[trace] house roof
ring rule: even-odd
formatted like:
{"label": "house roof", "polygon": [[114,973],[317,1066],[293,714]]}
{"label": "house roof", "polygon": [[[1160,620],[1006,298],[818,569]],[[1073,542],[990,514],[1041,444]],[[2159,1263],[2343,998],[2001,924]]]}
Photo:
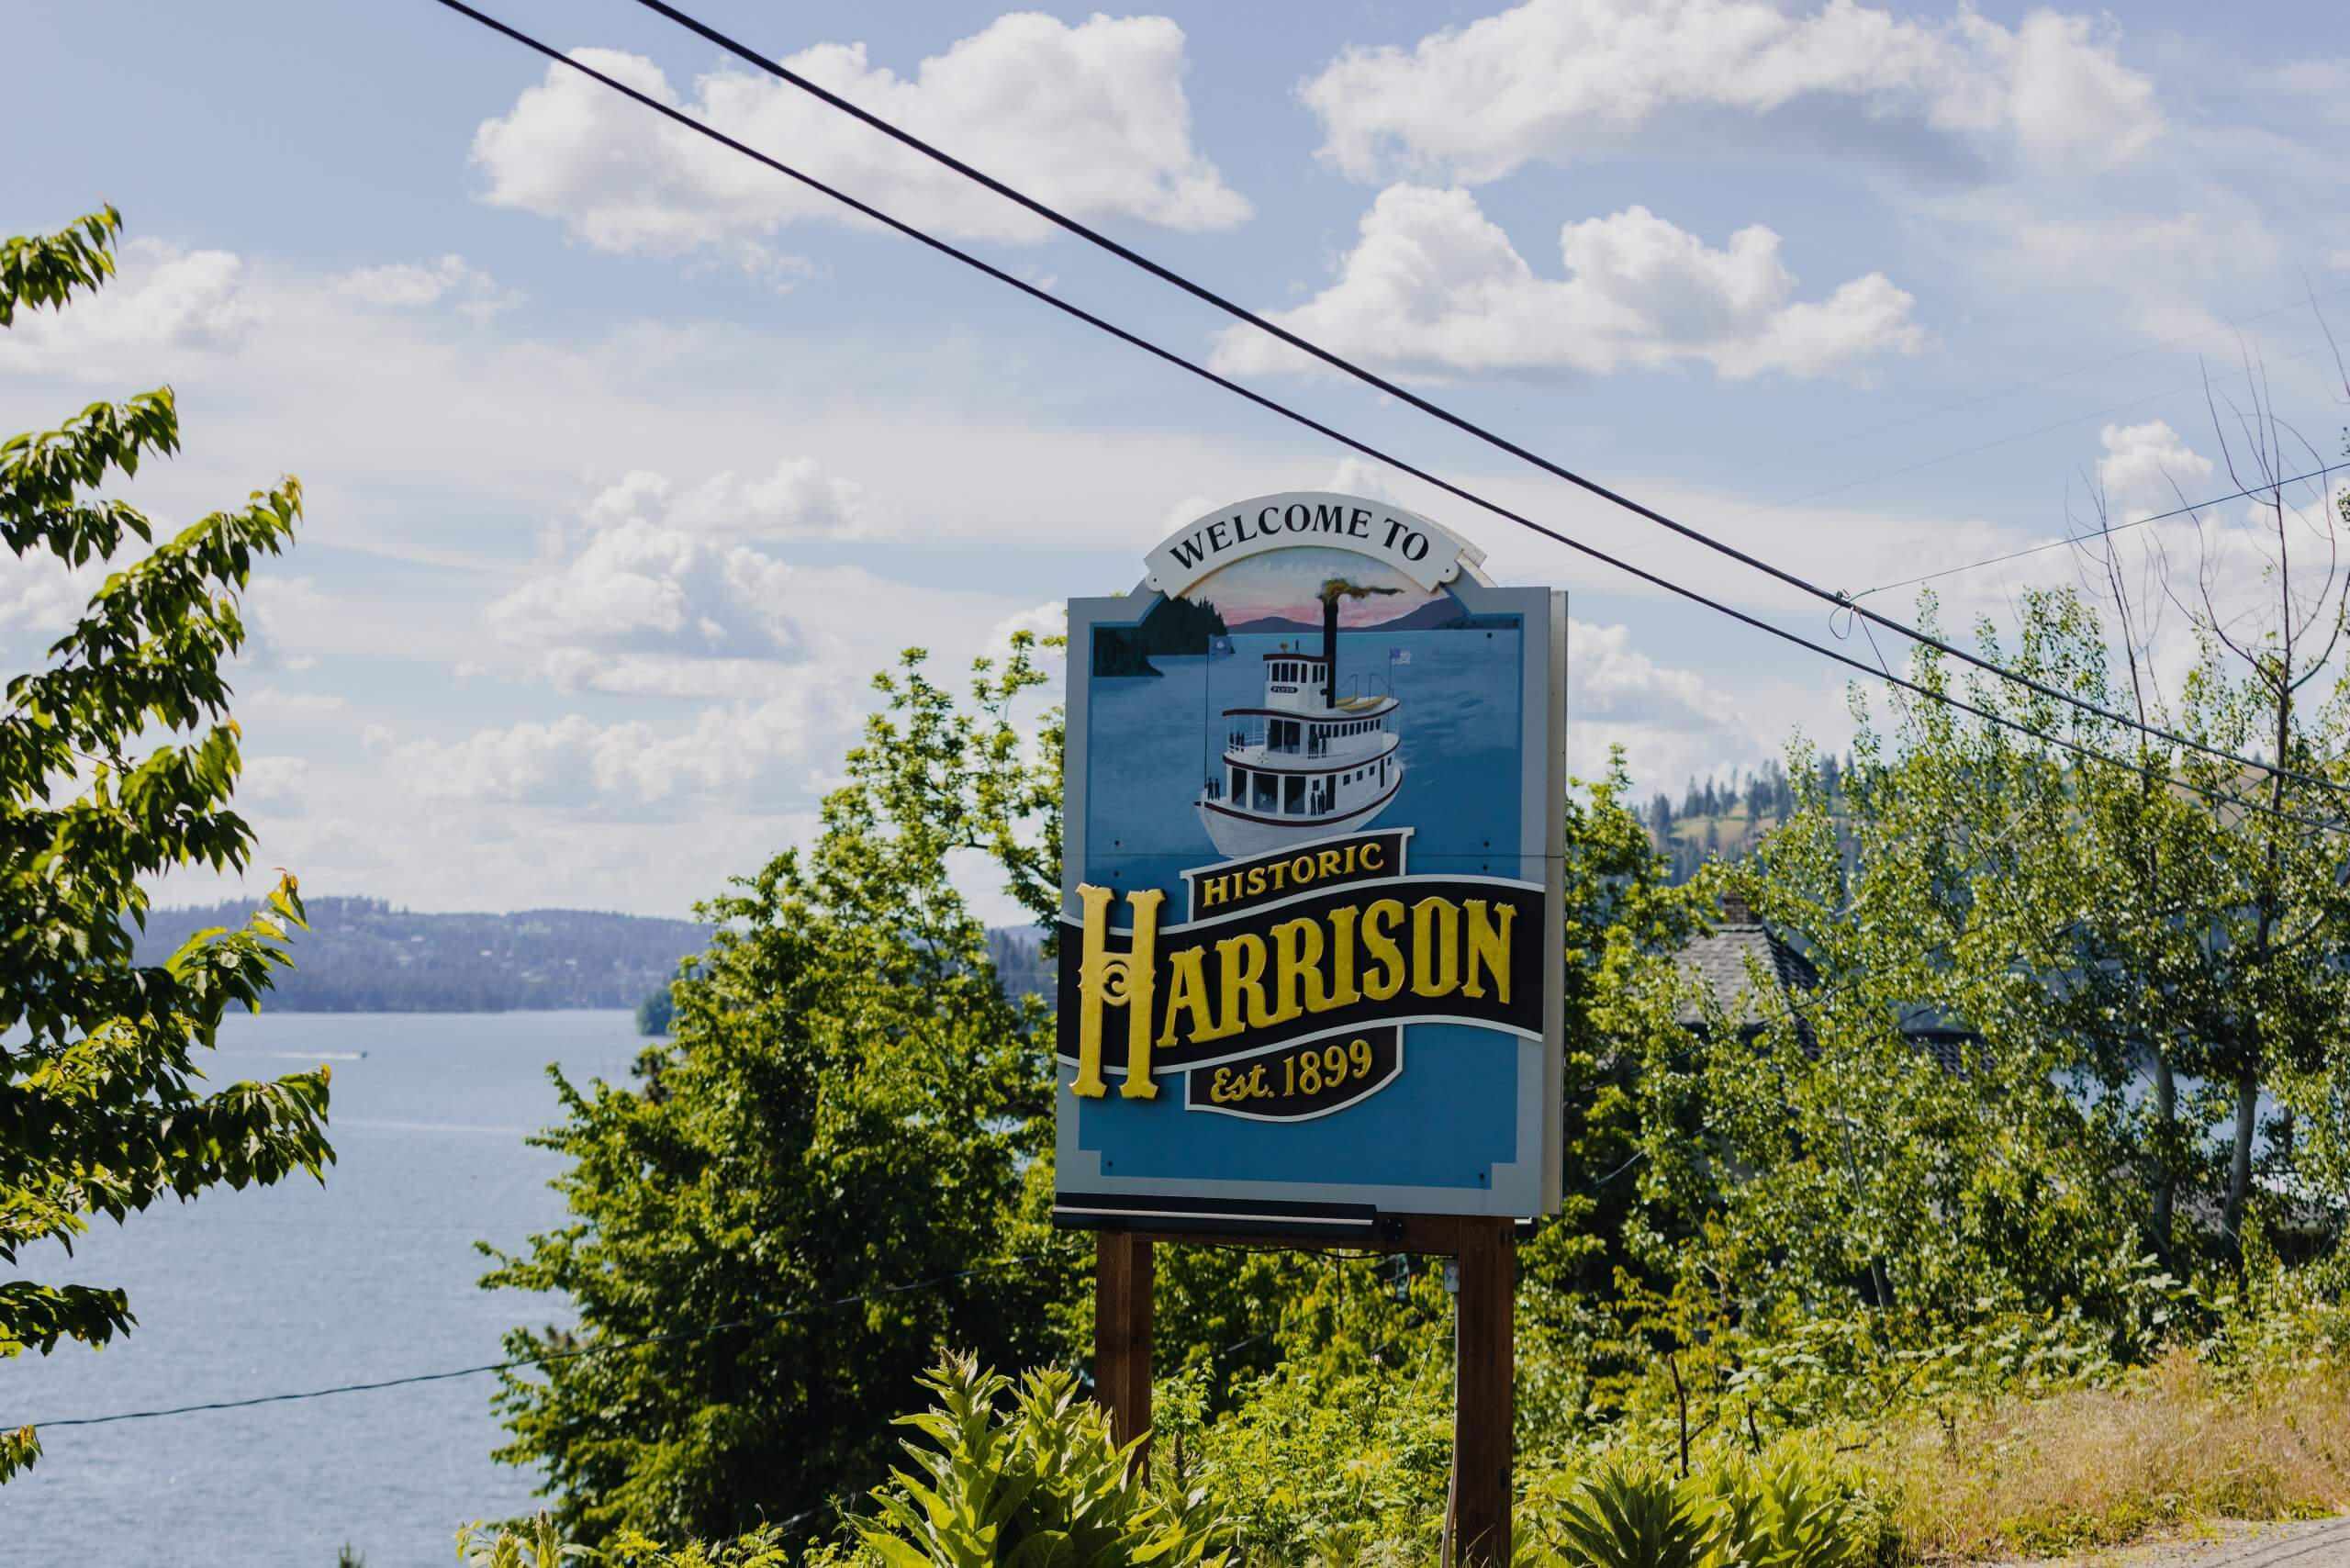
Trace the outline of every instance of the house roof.
{"label": "house roof", "polygon": [[[1722,922],[1711,932],[1693,938],[1680,952],[1678,964],[1704,985],[1715,1003],[1735,1016],[1751,984],[1750,959],[1760,965],[1762,972],[1789,1001],[1818,985],[1818,972],[1809,960],[1755,917],[1735,893],[1724,894]],[[1688,1024],[1701,1021],[1694,1014],[1682,1020]]]}
{"label": "house roof", "polygon": [[[1819,984],[1818,969],[1809,958],[1756,918],[1735,891],[1722,895],[1722,919],[1713,931],[1692,939],[1678,955],[1678,965],[1705,987],[1713,1002],[1732,1017],[1745,1014],[1741,1033],[1751,1035],[1759,1030],[1754,1007],[1742,1005],[1751,987],[1751,959],[1791,1007]],[[1938,1014],[1928,1013],[1902,1019],[1901,1032],[1913,1047],[1932,1057],[1944,1071],[1962,1078],[1969,1073],[1968,1053],[1980,1048],[1975,1034]],[[1807,1052],[1814,1048],[1808,1017],[1797,1011],[1796,1029]],[[1693,1008],[1679,1019],[1686,1026],[1700,1026],[1706,1022],[1702,1011]]]}

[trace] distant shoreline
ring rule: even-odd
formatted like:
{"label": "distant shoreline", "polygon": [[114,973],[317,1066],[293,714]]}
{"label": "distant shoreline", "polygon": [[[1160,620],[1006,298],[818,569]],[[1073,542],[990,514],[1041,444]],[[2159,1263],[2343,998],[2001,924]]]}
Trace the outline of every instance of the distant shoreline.
{"label": "distant shoreline", "polygon": [[[663,997],[684,967],[709,948],[712,930],[696,922],[578,910],[537,909],[506,913],[418,913],[364,897],[316,897],[307,901],[309,926],[288,936],[296,967],[274,969],[264,1012],[321,1015],[461,1015],[636,1010],[650,998]],[[160,964],[198,929],[241,926],[251,910],[230,902],[217,906],[152,909],[135,940],[139,963]],[[1024,926],[990,934],[990,948],[1008,988],[1051,990],[1037,977],[1036,932]]]}

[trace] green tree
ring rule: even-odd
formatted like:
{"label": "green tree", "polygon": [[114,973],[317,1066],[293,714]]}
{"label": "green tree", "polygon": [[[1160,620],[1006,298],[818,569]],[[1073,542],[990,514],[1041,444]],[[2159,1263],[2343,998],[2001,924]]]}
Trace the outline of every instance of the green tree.
{"label": "green tree", "polygon": [[885,697],[808,852],[788,851],[699,912],[711,926],[710,948],[676,985],[672,1036],[642,1054],[633,1085],[557,1083],[565,1119],[536,1140],[571,1161],[559,1182],[573,1218],[498,1263],[485,1284],[568,1294],[578,1327],[511,1333],[509,1350],[540,1361],[533,1376],[509,1375],[498,1399],[513,1439],[500,1457],[545,1465],[564,1527],[595,1541],[627,1528],[664,1537],[733,1535],[767,1518],[800,1529],[885,1475],[895,1444],[888,1422],[946,1344],[1011,1365],[1058,1359],[1055,1308],[1074,1295],[1078,1249],[1056,1242],[1041,1220],[1050,1189],[1051,1033],[1042,1004],[1003,996],[988,957],[987,933],[949,880],[949,857],[971,849],[994,852],[1025,898],[1041,899],[1058,851],[1035,816],[1058,751],[1038,752],[1012,721],[1014,700],[1042,680],[1024,636],[1002,669],[982,665],[968,711],[924,677],[919,652],[878,683]]}
{"label": "green tree", "polygon": [[1710,916],[1717,891],[1713,871],[1675,887],[1669,857],[1657,852],[1633,808],[1628,760],[1621,747],[1611,747],[1606,773],[1567,800],[1564,838],[1562,1209],[1520,1248],[1519,1334],[1525,1346],[1521,1425],[1556,1434],[1578,1423],[1606,1383],[1643,1371],[1652,1358],[1635,1315],[1620,1310],[1624,1296],[1665,1282],[1651,1262],[1681,1238],[1672,1220],[1643,1201],[1641,1182],[1650,1142],[1644,1128],[1640,1073],[1651,1061],[1665,1058],[1656,1042],[1685,1039],[1678,1022],[1686,1006],[1675,958]]}
{"label": "green tree", "polygon": [[[1661,1191],[1705,1242],[1684,1254],[1695,1296],[1717,1303],[1717,1320],[1753,1328],[1840,1309],[1961,1321],[2003,1311],[2085,1314],[2120,1354],[2144,1344],[2157,1260],[2183,1274],[2236,1256],[2253,1213],[2251,1127],[2266,1098],[2283,1107],[2265,1157],[2277,1190],[2311,1219],[2335,1168],[2311,1164],[2285,1134],[2297,1109],[2310,1146],[2335,1149],[2350,1080],[2333,1043],[2350,1012],[2350,977],[2337,958],[2350,938],[2341,803],[2323,784],[2207,756],[1984,677],[1955,688],[1944,659],[1919,655],[1915,678],[2013,722],[2009,728],[1935,702],[1897,699],[1882,727],[1866,714],[1831,801],[1822,768],[1797,756],[1798,811],[1751,860],[1724,872],[1762,916],[1804,946],[1820,979],[1807,995],[1758,983],[1748,1013],[1711,1023],[1681,1073],[1661,1057],[1643,1077],[1651,1130],[1702,1124],[1707,1137],[1651,1147]],[[2240,753],[2262,750],[2317,779],[2339,776],[2346,720],[2340,696],[2305,698],[2311,658],[2282,650],[2311,633],[2253,639],[2232,675],[2223,627],[2201,625],[2201,655],[2167,704],[2152,699],[2149,645],[2072,591],[2022,595],[2011,649],[1987,622],[1976,630],[1987,655],[2053,687]]]}
{"label": "green tree", "polygon": [[[257,557],[285,549],[300,512],[300,487],[291,477],[158,543],[149,520],[129,504],[90,492],[179,448],[178,415],[169,388],[86,408],[56,430],[0,442],[0,537],[16,554],[114,567],[41,667],[10,680],[0,722],[0,1265],[37,1242],[73,1243],[101,1214],[118,1222],[166,1193],[186,1200],[217,1184],[272,1183],[296,1171],[323,1175],[328,1069],[202,1092],[196,1051],[210,1048],[229,1007],[257,1009],[302,909],[289,876],[242,929],[196,932],[161,967],[136,966],[129,926],[144,921],[150,881],[179,866],[241,871],[251,857],[252,833],[229,804],[241,763],[224,665],[246,639],[237,603]],[[58,308],[110,276],[120,217],[110,207],[57,233],[0,243],[0,328],[24,308]],[[0,1279],[0,1359],[69,1338],[101,1347],[134,1322],[126,1294],[117,1287]],[[38,1450],[22,1432],[0,1446],[0,1479]]]}
{"label": "green tree", "polygon": [[[2330,468],[2261,395],[2246,409],[2213,402],[2213,434],[2244,508],[2197,514],[2193,583],[2175,582],[2170,553],[2118,542],[2104,504],[2076,543],[2088,594],[2099,603],[2120,668],[2103,702],[2217,748],[2280,764],[2265,769],[2109,728],[2100,749],[2135,766],[2079,762],[2082,844],[2099,880],[2096,899],[2081,912],[2069,1024],[2099,1045],[2108,1110],[2148,1189],[2153,1245],[2182,1272],[2213,1253],[2239,1266],[2259,1239],[2261,1176],[2304,1233],[2343,1193],[2346,1069],[2337,1043],[2350,1000],[2350,977],[2338,958],[2350,935],[2344,748],[2350,745],[2350,689],[2338,658],[2350,619],[2350,578],[2341,567],[2350,502],[2322,476],[2304,494],[2288,470]],[[2184,604],[2199,656],[2166,684],[2154,634],[2165,615]],[[2200,788],[2192,791],[2155,781],[2176,773]],[[2240,566],[2257,561],[2257,585],[2244,582]]]}

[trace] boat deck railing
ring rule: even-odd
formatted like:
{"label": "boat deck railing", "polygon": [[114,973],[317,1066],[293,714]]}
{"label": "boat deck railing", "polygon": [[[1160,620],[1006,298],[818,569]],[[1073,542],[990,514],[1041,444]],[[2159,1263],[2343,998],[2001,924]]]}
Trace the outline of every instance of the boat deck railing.
{"label": "boat deck railing", "polygon": [[1353,735],[1328,738],[1311,734],[1301,743],[1268,744],[1263,729],[1234,728],[1228,732],[1225,745],[1228,751],[1256,750],[1271,756],[1302,756],[1310,760],[1336,759],[1341,762],[1358,758],[1368,759],[1379,756],[1382,748],[1376,744],[1363,745],[1364,736]]}

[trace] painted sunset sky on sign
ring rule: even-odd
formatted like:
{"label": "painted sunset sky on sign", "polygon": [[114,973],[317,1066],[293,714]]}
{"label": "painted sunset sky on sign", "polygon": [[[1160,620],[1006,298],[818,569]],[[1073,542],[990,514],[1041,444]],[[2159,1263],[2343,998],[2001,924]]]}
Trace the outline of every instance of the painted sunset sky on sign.
{"label": "painted sunset sky on sign", "polygon": [[1339,577],[1364,588],[1394,589],[1394,594],[1341,599],[1338,621],[1344,630],[1383,625],[1445,596],[1442,588],[1425,593],[1396,570],[1356,554],[1319,547],[1281,551],[1236,563],[1204,577],[1182,596],[1195,603],[1213,603],[1228,628],[1268,619],[1293,621],[1320,628],[1322,612],[1319,593],[1325,581]]}

